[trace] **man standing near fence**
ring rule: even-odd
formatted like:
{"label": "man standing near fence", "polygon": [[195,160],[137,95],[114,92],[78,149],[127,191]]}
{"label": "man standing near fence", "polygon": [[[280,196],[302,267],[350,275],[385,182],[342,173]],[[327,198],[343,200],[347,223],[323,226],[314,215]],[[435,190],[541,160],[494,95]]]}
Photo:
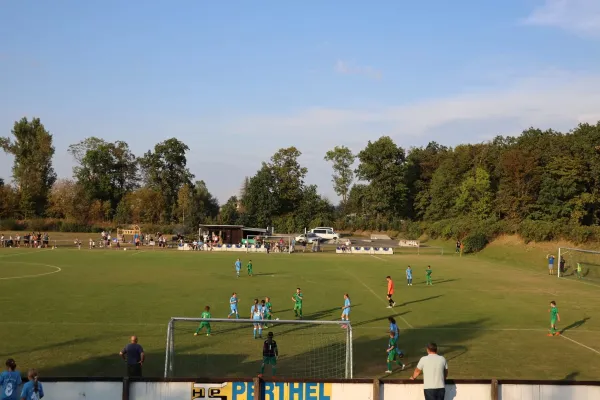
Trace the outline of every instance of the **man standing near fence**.
{"label": "man standing near fence", "polygon": [[127,363],[127,377],[142,377],[142,366],[145,360],[145,355],[142,346],[138,344],[138,340],[137,336],[132,336],[130,339],[130,343],[126,345],[120,353],[120,355]]}
{"label": "man standing near fence", "polygon": [[434,342],[427,344],[427,353],[428,355],[421,358],[410,380],[415,380],[422,372],[424,377],[423,379],[424,385],[424,396],[425,400],[444,400],[445,394],[445,380],[448,374],[448,367],[446,359],[444,357],[437,354],[437,346]]}

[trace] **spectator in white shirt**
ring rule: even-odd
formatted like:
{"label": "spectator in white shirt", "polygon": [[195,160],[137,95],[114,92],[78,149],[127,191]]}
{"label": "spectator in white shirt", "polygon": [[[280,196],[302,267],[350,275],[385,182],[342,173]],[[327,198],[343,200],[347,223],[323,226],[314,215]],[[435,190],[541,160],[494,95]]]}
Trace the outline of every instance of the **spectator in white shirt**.
{"label": "spectator in white shirt", "polygon": [[444,357],[437,354],[437,345],[434,343],[428,343],[427,350],[428,355],[421,358],[410,380],[416,379],[422,372],[424,377],[423,379],[424,385],[424,396],[425,400],[444,400],[445,394],[445,380],[448,374],[448,367],[446,359]]}

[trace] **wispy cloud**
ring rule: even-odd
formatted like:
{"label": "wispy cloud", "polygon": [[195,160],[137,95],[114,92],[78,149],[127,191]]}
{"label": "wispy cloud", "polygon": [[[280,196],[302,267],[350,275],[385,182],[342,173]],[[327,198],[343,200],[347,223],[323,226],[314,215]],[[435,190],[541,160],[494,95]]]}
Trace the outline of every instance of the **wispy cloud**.
{"label": "wispy cloud", "polygon": [[368,66],[363,66],[357,65],[353,63],[342,60],[338,60],[335,64],[334,68],[337,73],[347,75],[360,75],[365,76],[371,79],[381,80],[382,76],[382,72],[374,67]]}
{"label": "wispy cloud", "polygon": [[531,25],[554,27],[589,36],[600,37],[600,0],[545,0],[544,4],[537,8],[526,18],[524,22]]}

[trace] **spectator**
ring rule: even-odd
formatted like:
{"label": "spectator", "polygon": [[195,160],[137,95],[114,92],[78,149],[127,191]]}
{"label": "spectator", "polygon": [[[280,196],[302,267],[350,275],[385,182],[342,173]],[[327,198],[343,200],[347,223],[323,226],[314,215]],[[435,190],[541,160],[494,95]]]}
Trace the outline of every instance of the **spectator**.
{"label": "spectator", "polygon": [[456,243],[456,248],[455,253],[460,253],[461,247],[461,243],[458,239]]}
{"label": "spectator", "polygon": [[127,377],[142,377],[142,366],[145,360],[145,355],[142,346],[138,344],[138,340],[137,336],[132,336],[130,339],[130,343],[126,345],[120,353],[120,355],[127,363]]}
{"label": "spectator", "polygon": [[28,372],[28,377],[29,381],[23,386],[21,394],[21,400],[39,400],[44,397],[44,393],[43,389],[42,384],[38,382],[38,372],[34,369],[30,369]]}
{"label": "spectator", "polygon": [[7,360],[5,364],[7,370],[0,374],[0,387],[2,391],[1,398],[4,400],[18,400],[18,394],[17,389],[21,383],[21,376],[20,372],[16,370],[17,366],[15,360],[11,358]]}
{"label": "spectator", "polygon": [[445,380],[448,374],[448,367],[446,359],[444,357],[437,354],[437,345],[433,342],[428,344],[427,350],[428,355],[421,358],[410,380],[415,380],[423,371],[424,379],[424,396],[425,400],[444,400],[445,394]]}

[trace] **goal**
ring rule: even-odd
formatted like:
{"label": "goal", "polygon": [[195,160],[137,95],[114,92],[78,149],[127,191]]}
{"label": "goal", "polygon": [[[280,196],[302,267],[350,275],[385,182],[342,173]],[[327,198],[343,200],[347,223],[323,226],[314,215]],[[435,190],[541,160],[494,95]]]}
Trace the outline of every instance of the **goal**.
{"label": "goal", "polygon": [[[561,247],[558,250],[558,256],[554,263],[558,268],[557,276],[564,278],[568,278],[588,280],[600,282],[600,251],[587,250],[583,249]],[[579,263],[581,267],[581,273],[577,274],[577,266]],[[560,267],[564,262],[564,268]]]}
{"label": "goal", "polygon": [[[256,376],[260,371],[262,360],[262,347],[269,331],[273,332],[279,351],[279,357],[277,361],[277,376],[296,378],[348,379],[353,377],[352,326],[348,322],[336,321],[304,320],[270,320],[263,330],[261,338],[253,339],[253,325],[256,321],[249,319],[210,319],[175,317],[170,320],[167,330],[164,378],[200,377],[207,378],[220,378],[250,376]],[[201,322],[210,322],[212,334],[208,338],[206,328],[196,336],[193,335]],[[265,370],[265,374],[269,375],[271,371],[268,365]]]}
{"label": "goal", "polygon": [[292,237],[288,236],[276,236],[254,235],[248,235],[248,241],[254,243],[258,240],[262,246],[268,243],[269,247],[269,252],[274,253],[291,253],[295,251],[292,247]]}

